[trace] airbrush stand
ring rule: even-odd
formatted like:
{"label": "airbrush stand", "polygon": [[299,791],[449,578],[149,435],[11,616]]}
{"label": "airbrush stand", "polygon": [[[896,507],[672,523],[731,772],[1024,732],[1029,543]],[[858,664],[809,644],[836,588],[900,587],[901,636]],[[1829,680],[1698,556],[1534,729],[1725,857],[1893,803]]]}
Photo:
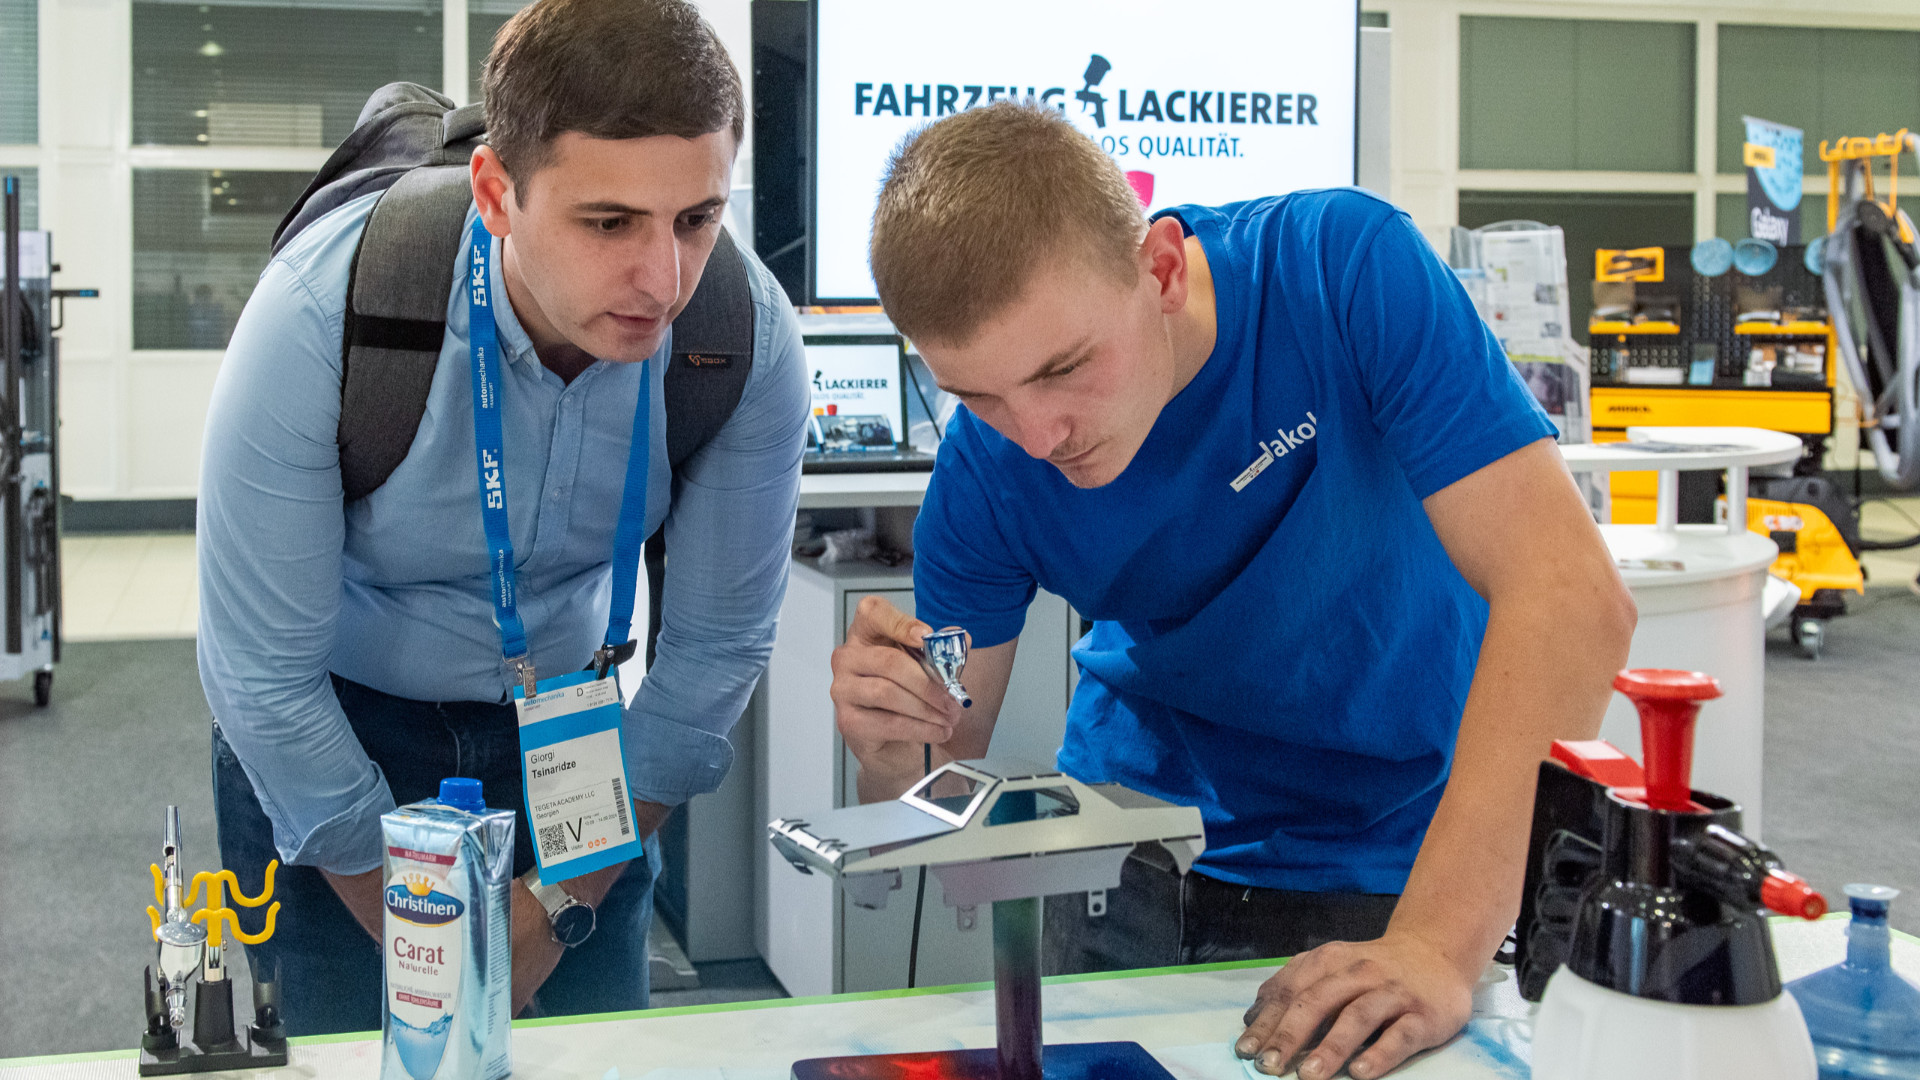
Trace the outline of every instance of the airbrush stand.
{"label": "airbrush stand", "polygon": [[796,1061],[791,1074],[794,1080],[1174,1080],[1171,1074],[1137,1042],[1068,1043],[1043,1046],[1041,1020],[1040,934],[1042,898],[1028,897],[993,902],[991,914],[994,939],[995,1048],[836,1057]]}
{"label": "airbrush stand", "polygon": [[[1112,1042],[1042,1045],[1040,944],[1043,896],[1087,892],[1092,907],[1120,883],[1122,865],[1138,844],[1157,844],[1169,852],[1183,873],[1206,847],[1200,812],[1110,784],[1084,784],[1055,770],[1009,760],[949,761],[895,800],[836,809],[809,819],[783,818],[769,824],[769,839],[797,871],[832,876],[857,907],[885,908],[888,894],[902,888],[903,871],[922,868],[941,882],[944,904],[955,909],[962,929],[971,929],[977,905],[989,905],[993,924],[996,1046],[992,1048],[835,1057],[796,1061],[792,1080],[1171,1080],[1171,1074],[1136,1042]],[[958,679],[966,661],[965,632],[951,629],[928,634],[922,660],[932,677],[965,706],[969,699]]]}
{"label": "airbrush stand", "polygon": [[[274,932],[279,902],[268,908],[265,929],[255,936],[241,932],[235,912],[224,903],[229,889],[236,904],[256,908],[270,899],[277,862],[269,863],[260,896],[244,896],[232,871],[196,873],[184,894],[178,807],[167,807],[162,865],[151,865],[157,907],[147,908],[158,949],[159,982],[155,983],[154,967],[146,968],[144,994],[147,1024],[141,1043],[138,1071],[144,1077],[284,1065],[288,1062],[286,1035],[280,1012],[277,981],[254,980],[254,1022],[245,1029],[236,1029],[232,990],[224,962],[227,934],[248,945],[263,942]],[[191,1037],[186,1036],[188,983],[194,986]],[[208,902],[199,912],[188,913],[205,886]]]}

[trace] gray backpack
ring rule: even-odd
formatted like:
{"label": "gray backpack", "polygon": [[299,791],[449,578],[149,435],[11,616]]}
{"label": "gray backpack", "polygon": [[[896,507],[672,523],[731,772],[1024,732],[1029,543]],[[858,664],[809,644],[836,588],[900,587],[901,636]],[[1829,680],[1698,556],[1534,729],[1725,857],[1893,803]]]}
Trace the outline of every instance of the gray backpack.
{"label": "gray backpack", "polygon": [[[325,163],[276,229],[271,248],[275,254],[317,218],[361,195],[381,191],[352,260],[343,333],[343,385],[338,440],[345,499],[353,502],[380,488],[407,455],[425,409],[445,330],[445,311],[471,200],[468,169],[471,152],[484,141],[484,116],[480,104],[455,108],[451,100],[417,83],[396,82],[377,90],[364,107],[355,128]],[[753,364],[754,315],[746,263],[727,233],[722,229],[697,291],[673,324],[673,348],[664,377],[668,460],[673,473],[716,435],[737,406]],[[664,538],[658,532],[647,542],[646,561],[652,597],[661,595],[665,561]],[[651,663],[660,623],[657,602],[649,616],[648,657]]]}

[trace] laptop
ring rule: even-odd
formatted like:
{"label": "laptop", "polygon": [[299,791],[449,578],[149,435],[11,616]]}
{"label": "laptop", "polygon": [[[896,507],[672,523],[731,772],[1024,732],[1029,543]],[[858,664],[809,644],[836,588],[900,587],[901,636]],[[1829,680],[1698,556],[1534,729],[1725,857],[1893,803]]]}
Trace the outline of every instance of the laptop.
{"label": "laptop", "polygon": [[812,390],[812,404],[802,468],[808,474],[931,471],[935,456],[913,449],[907,440],[908,361],[903,338],[897,334],[825,334],[805,336],[804,344]]}

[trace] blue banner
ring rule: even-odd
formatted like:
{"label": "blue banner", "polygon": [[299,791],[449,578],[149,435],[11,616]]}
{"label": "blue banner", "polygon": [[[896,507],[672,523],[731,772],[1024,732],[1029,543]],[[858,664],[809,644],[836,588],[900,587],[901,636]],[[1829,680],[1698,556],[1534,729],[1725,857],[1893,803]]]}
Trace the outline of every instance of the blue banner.
{"label": "blue banner", "polygon": [[1800,243],[1801,235],[1799,208],[1803,189],[1803,130],[1751,117],[1743,117],[1746,131],[1743,158],[1747,173],[1748,203],[1747,235],[1781,246]]}

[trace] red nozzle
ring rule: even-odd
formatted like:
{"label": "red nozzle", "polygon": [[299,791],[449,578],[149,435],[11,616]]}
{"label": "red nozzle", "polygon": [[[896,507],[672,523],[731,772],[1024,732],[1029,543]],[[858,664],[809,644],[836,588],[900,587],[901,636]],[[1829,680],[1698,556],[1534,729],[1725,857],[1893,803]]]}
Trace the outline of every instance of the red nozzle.
{"label": "red nozzle", "polygon": [[1673,811],[1693,810],[1690,779],[1694,724],[1701,702],[1722,696],[1718,681],[1704,673],[1659,669],[1633,669],[1620,671],[1612,685],[1633,700],[1640,717],[1646,781],[1646,804],[1653,809]]}
{"label": "red nozzle", "polygon": [[1828,910],[1827,901],[1807,881],[1792,873],[1777,869],[1769,872],[1761,885],[1760,896],[1762,904],[1768,909],[1778,913],[1811,921],[1820,919]]}

